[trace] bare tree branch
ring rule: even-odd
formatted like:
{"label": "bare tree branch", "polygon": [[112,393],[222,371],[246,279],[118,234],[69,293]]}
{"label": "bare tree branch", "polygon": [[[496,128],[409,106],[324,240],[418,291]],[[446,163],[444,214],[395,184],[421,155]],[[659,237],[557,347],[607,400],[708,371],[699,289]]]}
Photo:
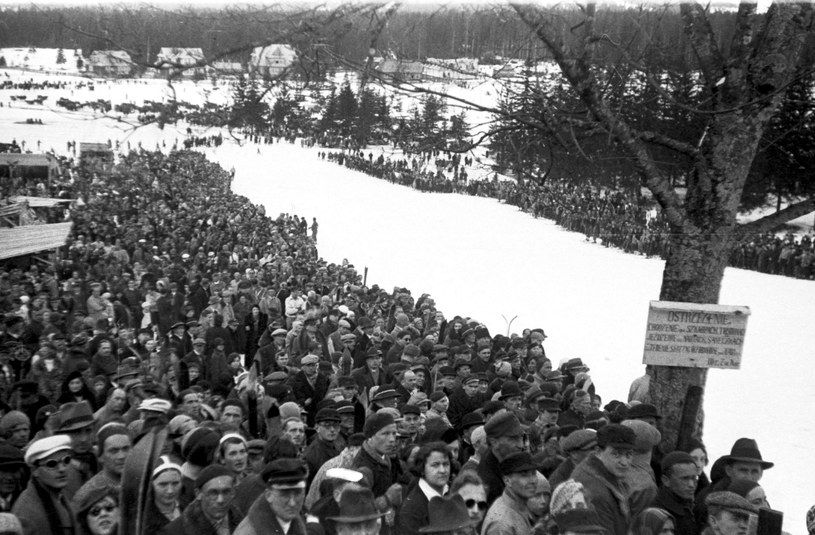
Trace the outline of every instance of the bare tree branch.
{"label": "bare tree branch", "polygon": [[754,221],[737,226],[737,239],[741,239],[749,235],[758,234],[774,230],[780,226],[792,220],[815,211],[815,198],[811,198],[791,205],[775,213],[763,217]]}
{"label": "bare tree branch", "polygon": [[679,198],[668,180],[654,163],[642,141],[638,138],[628,125],[612,112],[598,93],[596,81],[588,64],[571,56],[562,43],[554,37],[554,29],[549,27],[545,20],[539,13],[528,6],[517,4],[511,4],[519,16],[535,33],[538,37],[549,49],[567,80],[597,122],[609,131],[625,151],[629,153],[638,169],[643,182],[650,190],[662,208],[665,217],[669,224],[677,228],[685,224],[685,215]]}

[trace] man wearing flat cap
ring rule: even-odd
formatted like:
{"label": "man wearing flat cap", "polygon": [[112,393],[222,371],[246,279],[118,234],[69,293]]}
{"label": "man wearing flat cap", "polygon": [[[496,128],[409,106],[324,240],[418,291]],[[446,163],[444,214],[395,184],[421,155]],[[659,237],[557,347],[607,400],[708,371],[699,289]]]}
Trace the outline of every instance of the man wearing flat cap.
{"label": "man wearing flat cap", "polygon": [[734,444],[729,455],[721,457],[725,464],[725,476],[702,491],[697,498],[696,509],[696,517],[707,518],[706,498],[710,493],[727,490],[732,482],[743,480],[757,483],[762,479],[764,470],[772,468],[774,463],[764,460],[755,440],[750,438],[740,438]]}
{"label": "man wearing flat cap", "polygon": [[736,493],[726,491],[710,493],[705,500],[708,511],[708,523],[701,535],[742,535],[747,533],[751,517],[758,513],[758,509],[744,498]]}
{"label": "man wearing flat cap", "polygon": [[375,386],[383,387],[386,383],[385,371],[382,368],[383,357],[381,351],[371,346],[366,352],[364,356],[364,366],[358,368],[352,371],[351,375],[357,383],[360,392],[368,391]]}
{"label": "man wearing flat cap", "polygon": [[600,451],[589,456],[575,468],[571,478],[580,483],[585,487],[591,503],[596,509],[601,525],[612,535],[627,535],[629,526],[632,519],[628,485],[626,479],[631,468],[637,434],[632,429],[619,424],[607,424],[597,431],[597,440]]}
{"label": "man wearing flat cap", "polygon": [[449,396],[449,407],[447,413],[449,419],[454,428],[458,428],[464,415],[473,412],[481,407],[484,401],[487,401],[487,396],[479,393],[479,378],[473,375],[461,379],[461,386],[454,386]]}
{"label": "man wearing flat cap", "polygon": [[305,521],[299,516],[305,499],[307,468],[301,460],[289,458],[281,458],[269,462],[260,474],[266,486],[262,495],[255,500],[245,517],[234,532],[234,535],[258,535],[262,534],[279,535],[306,535]]}
{"label": "man wearing flat cap", "polygon": [[528,535],[531,531],[531,514],[527,506],[527,501],[536,493],[538,476],[535,463],[528,452],[523,451],[509,455],[500,462],[500,468],[504,485],[503,493],[493,502],[484,519],[481,534],[486,535]]}
{"label": "man wearing flat cap", "polygon": [[555,470],[548,479],[552,488],[569,479],[576,466],[577,466],[592,453],[597,452],[597,432],[592,429],[583,429],[574,431],[560,440],[560,445],[563,452],[567,457]]}
{"label": "man wearing flat cap", "polygon": [[312,442],[305,448],[303,456],[309,470],[309,477],[307,483],[310,485],[314,476],[322,465],[330,459],[336,456],[341,452],[341,448],[336,444],[336,440],[339,433],[341,419],[337,410],[333,408],[323,408],[318,411],[315,418],[316,426],[316,436]]}
{"label": "man wearing flat cap", "polygon": [[28,447],[24,459],[31,471],[31,478],[28,485],[12,508],[12,513],[23,521],[24,535],[40,535],[44,534],[65,535],[75,535],[80,533],[79,524],[66,496],[64,490],[68,482],[68,468],[72,455],[70,438],[64,435],[54,435],[34,442]]}
{"label": "man wearing flat cap", "polygon": [[524,433],[519,420],[513,412],[503,409],[485,423],[485,430],[487,437],[488,451],[478,465],[478,473],[488,488],[487,501],[491,503],[500,496],[504,489],[503,475],[500,469],[500,463],[509,456],[524,450]]}
{"label": "man wearing flat cap", "polygon": [[329,381],[325,375],[319,372],[319,356],[312,354],[308,354],[301,359],[301,371],[296,374],[292,380],[292,391],[297,403],[305,408],[307,412],[307,420],[308,426],[313,427],[315,423],[315,418],[317,411],[318,404],[324,399],[328,391]]}
{"label": "man wearing flat cap", "polygon": [[233,473],[223,465],[213,464],[201,470],[195,480],[195,500],[189,504],[180,516],[168,524],[161,530],[160,535],[228,535],[235,533],[240,521],[240,513],[234,504],[235,490],[235,479]]}

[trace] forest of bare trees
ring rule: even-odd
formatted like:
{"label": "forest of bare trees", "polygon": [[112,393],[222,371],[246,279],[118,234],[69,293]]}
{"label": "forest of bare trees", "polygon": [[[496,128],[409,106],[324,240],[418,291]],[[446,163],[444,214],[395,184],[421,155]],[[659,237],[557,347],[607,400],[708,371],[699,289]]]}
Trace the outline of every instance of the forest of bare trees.
{"label": "forest of bare trees", "polygon": [[[138,62],[153,62],[160,47],[200,47],[208,57],[225,53],[236,61],[247,61],[246,43],[283,37],[290,41],[297,33],[305,39],[295,45],[302,47],[321,46],[338,56],[358,60],[368,55],[371,30],[388,6],[346,4],[332,11],[320,8],[241,7],[172,10],[154,7],[115,5],[79,7],[46,7],[32,6],[0,8],[0,47],[47,47],[82,50],[86,56],[95,50],[117,48],[128,50]],[[378,55],[390,54],[402,59],[473,57],[487,62],[496,57],[527,59],[548,59],[548,52],[517,17],[509,6],[483,5],[440,7],[423,5],[421,9],[407,5],[390,15],[378,40]],[[651,8],[605,9],[597,21],[612,34],[621,36],[626,46],[637,50],[651,45],[642,38],[642,29],[657,26],[662,41],[678,43],[684,38],[678,9]],[[728,24],[735,16],[734,11],[711,13],[710,20],[723,46],[729,41]],[[580,11],[564,8],[561,13],[565,27],[579,24]],[[638,25],[631,25],[632,18],[639,20]]]}

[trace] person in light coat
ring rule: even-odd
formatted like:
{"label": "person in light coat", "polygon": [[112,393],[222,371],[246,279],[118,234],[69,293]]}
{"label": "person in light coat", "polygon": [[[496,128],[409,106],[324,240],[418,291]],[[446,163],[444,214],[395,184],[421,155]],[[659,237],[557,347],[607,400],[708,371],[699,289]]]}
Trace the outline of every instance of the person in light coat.
{"label": "person in light coat", "polygon": [[532,530],[532,515],[526,502],[536,494],[538,483],[538,474],[535,464],[529,452],[518,452],[507,457],[499,464],[504,484],[504,491],[495,501],[489,509],[483,521],[481,535],[529,535]]}

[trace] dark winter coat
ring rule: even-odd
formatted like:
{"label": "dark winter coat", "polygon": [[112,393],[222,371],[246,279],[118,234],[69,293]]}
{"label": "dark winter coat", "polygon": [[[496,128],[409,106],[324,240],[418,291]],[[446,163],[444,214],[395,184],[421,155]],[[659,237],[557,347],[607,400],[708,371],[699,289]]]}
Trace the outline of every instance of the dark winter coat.
{"label": "dark winter coat", "polygon": [[385,460],[379,458],[370,452],[367,441],[357,454],[352,465],[354,469],[365,467],[369,468],[373,476],[372,480],[373,484],[371,489],[375,497],[383,496],[390,486],[394,483],[398,483],[402,475],[402,471],[401,466],[398,462],[394,462],[389,459]]}
{"label": "dark winter coat", "polygon": [[281,525],[267,500],[263,497],[259,497],[251,506],[245,519],[236,528],[230,531],[235,535],[306,535],[306,530],[304,520],[298,516],[294,518],[287,533],[284,533]]}
{"label": "dark winter coat", "polygon": [[657,495],[650,507],[662,508],[672,514],[675,520],[675,525],[676,535],[698,535],[700,532],[699,523],[693,509],[694,504],[693,500],[686,500],[681,498],[668,488],[664,486],[658,489]]}
{"label": "dark winter coat", "polygon": [[[318,373],[314,386],[310,384],[304,372],[300,370],[292,379],[291,385],[294,398],[298,404],[305,407],[308,414],[307,421],[308,426],[313,427],[315,423],[314,420],[319,402],[324,399],[329,387],[329,380],[325,375]],[[310,403],[306,403],[310,398]]]}
{"label": "dark winter coat", "polygon": [[303,457],[307,464],[309,469],[309,477],[307,483],[310,484],[320,467],[328,460],[340,454],[341,450],[336,443],[329,443],[324,441],[317,437],[306,448],[303,454]]}
{"label": "dark winter coat", "polygon": [[405,498],[396,516],[393,533],[400,535],[419,535],[419,529],[429,525],[429,501],[425,494],[416,482]]}
{"label": "dark winter coat", "polygon": [[597,457],[596,454],[592,454],[575,468],[572,474],[571,479],[583,484],[591,503],[597,511],[601,524],[610,535],[627,535],[629,526],[632,520],[628,486],[625,481],[613,475]]}
{"label": "dark winter coat", "polygon": [[490,449],[479,463],[478,470],[478,474],[488,489],[487,502],[492,504],[503,492],[505,487],[499,465],[500,464],[497,458]]}
{"label": "dark winter coat", "polygon": [[60,523],[56,507],[53,503],[47,503],[43,500],[53,499],[53,495],[43,487],[36,483],[36,479],[32,479],[13,506],[11,512],[21,520],[23,527],[23,535],[40,535],[44,534],[59,535],[79,535],[81,531],[74,512],[68,502],[67,498],[62,497],[62,505],[68,512],[71,519],[71,526],[62,526],[63,530],[56,528]]}
{"label": "dark winter coat", "polygon": [[[161,535],[218,535],[215,528],[203,513],[201,501],[196,499],[185,509],[182,515],[165,526],[160,532]],[[234,533],[241,519],[239,511],[234,506],[229,509],[227,521],[230,533]]]}

